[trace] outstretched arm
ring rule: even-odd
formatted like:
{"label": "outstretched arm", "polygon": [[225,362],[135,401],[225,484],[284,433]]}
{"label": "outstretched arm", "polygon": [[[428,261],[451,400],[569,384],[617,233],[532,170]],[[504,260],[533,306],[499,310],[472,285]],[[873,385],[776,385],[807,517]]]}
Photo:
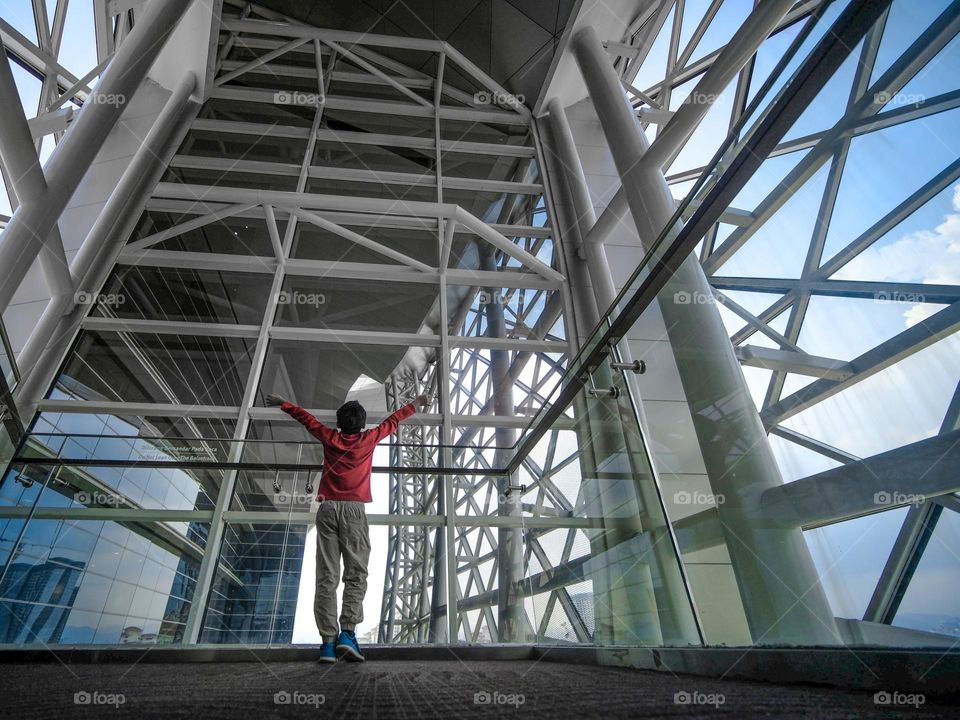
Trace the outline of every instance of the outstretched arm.
{"label": "outstretched arm", "polygon": [[377,442],[383,438],[393,434],[397,429],[399,423],[415,414],[418,406],[423,410],[430,405],[430,399],[426,394],[421,394],[412,402],[400,408],[379,424],[373,431],[375,434]]}
{"label": "outstretched arm", "polygon": [[325,441],[333,432],[330,428],[326,426],[314,417],[311,413],[299,406],[286,400],[280,396],[275,394],[271,394],[266,397],[266,404],[269,406],[277,406],[303,425],[310,434],[321,441]]}

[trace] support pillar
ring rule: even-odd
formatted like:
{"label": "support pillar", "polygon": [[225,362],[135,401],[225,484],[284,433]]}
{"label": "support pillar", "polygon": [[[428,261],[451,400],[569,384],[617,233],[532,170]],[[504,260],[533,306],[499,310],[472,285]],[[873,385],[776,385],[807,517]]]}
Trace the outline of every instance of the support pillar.
{"label": "support pillar", "polygon": [[[498,629],[500,642],[519,642],[524,640],[525,617],[522,600],[517,591],[519,582],[523,575],[523,549],[521,527],[499,527],[498,531]],[[505,350],[491,350],[490,380],[494,414],[508,416],[514,414],[513,382],[510,377],[510,352]],[[504,311],[500,288],[484,288],[486,302],[482,304],[487,322],[487,336],[499,338],[506,337]],[[502,517],[511,517],[519,524],[521,516],[520,492],[510,492],[511,476],[502,476],[497,479],[498,497],[498,514]],[[497,448],[511,448],[517,440],[514,428],[496,427],[495,440]],[[495,250],[485,243],[480,250],[480,270],[497,272]],[[507,465],[509,450],[497,450],[496,468]]]}
{"label": "support pillar", "polygon": [[589,319],[589,324],[594,327],[616,296],[616,292],[604,246],[600,243],[586,243],[585,239],[596,222],[596,217],[572,133],[563,106],[555,97],[548,104],[551,132],[556,148],[556,159],[563,168],[561,182],[566,191],[566,204],[575,216],[575,222],[570,223],[568,229],[574,237],[577,254],[585,260],[596,299],[597,316]]}
{"label": "support pillar", "polygon": [[[710,287],[696,258],[689,256],[658,297],[713,493],[725,499],[717,508],[754,642],[814,645],[840,642],[833,616],[800,529],[762,528],[750,517],[763,490],[781,485],[783,480],[717,309],[710,304],[674,302],[675,292],[687,292],[698,297],[710,297]],[[610,147],[615,149],[614,158],[641,242],[650,248],[673,216],[674,203],[659,165],[643,161],[649,145],[633,116],[615,72],[593,28],[584,27],[575,34],[571,45]]]}

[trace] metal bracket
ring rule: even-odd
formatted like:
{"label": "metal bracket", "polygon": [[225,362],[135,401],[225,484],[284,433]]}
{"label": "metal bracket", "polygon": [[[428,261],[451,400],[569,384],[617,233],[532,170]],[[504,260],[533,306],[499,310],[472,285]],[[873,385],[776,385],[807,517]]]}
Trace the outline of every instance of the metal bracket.
{"label": "metal bracket", "polygon": [[631,363],[617,362],[611,362],[610,367],[615,370],[619,370],[624,372],[631,371],[635,374],[643,374],[646,370],[646,363],[642,360],[635,360]]}
{"label": "metal bracket", "polygon": [[620,397],[621,392],[619,388],[612,386],[608,388],[590,388],[586,390],[588,394],[595,398],[603,397],[616,398]]}

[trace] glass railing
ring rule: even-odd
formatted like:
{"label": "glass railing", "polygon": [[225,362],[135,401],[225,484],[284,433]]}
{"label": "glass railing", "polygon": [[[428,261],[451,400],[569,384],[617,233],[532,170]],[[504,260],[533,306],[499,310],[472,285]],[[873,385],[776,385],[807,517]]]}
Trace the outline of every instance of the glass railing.
{"label": "glass railing", "polygon": [[[295,470],[321,470],[323,465],[322,448],[318,441],[238,440],[219,438],[154,437],[59,433],[32,433],[14,458],[15,463],[79,465],[134,465],[153,467]],[[458,461],[473,462],[473,455],[457,452],[465,448],[451,445],[391,443],[385,441],[382,446],[396,451],[391,457],[402,461],[375,465],[377,471],[409,472],[425,467],[414,463],[416,459],[451,457],[455,463],[448,468],[431,461],[429,468],[431,473],[484,474],[503,472],[503,468],[475,468],[457,465]],[[483,448],[493,457],[499,448]],[[416,451],[405,457],[405,449]]]}

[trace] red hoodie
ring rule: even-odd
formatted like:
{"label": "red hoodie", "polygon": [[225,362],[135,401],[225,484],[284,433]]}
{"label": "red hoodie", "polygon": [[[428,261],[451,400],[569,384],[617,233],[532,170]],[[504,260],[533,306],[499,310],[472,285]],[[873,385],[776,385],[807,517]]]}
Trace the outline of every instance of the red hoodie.
{"label": "red hoodie", "polygon": [[415,414],[417,408],[411,403],[402,407],[380,423],[377,427],[354,434],[346,434],[323,424],[306,410],[290,402],[284,402],[280,408],[302,424],[308,432],[322,443],[324,451],[323,469],[317,495],[318,499],[372,502],[370,484],[373,452],[380,440],[394,433],[400,422]]}

